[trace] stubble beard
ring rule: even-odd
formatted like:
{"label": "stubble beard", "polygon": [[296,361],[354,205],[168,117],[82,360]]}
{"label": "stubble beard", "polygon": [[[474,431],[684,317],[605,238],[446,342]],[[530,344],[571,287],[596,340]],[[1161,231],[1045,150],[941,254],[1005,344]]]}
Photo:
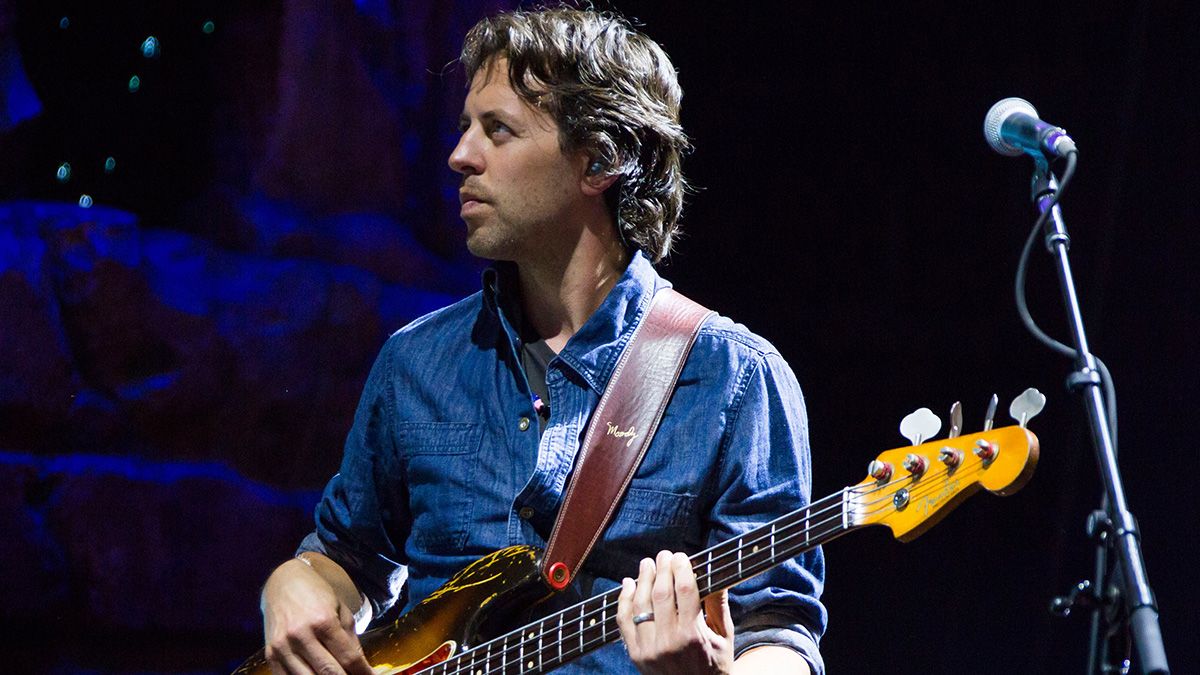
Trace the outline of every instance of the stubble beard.
{"label": "stubble beard", "polygon": [[475,225],[467,224],[468,230],[466,242],[469,251],[477,257],[488,260],[505,261],[515,260],[519,243],[512,226],[492,216]]}

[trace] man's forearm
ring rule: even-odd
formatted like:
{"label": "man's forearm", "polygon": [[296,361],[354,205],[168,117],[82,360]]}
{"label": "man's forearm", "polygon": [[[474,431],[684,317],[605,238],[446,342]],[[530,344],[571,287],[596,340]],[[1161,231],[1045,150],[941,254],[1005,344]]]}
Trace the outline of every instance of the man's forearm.
{"label": "man's forearm", "polygon": [[748,675],[764,673],[774,673],[804,675],[810,675],[810,671],[807,661],[795,651],[787,647],[776,645],[765,645],[749,649],[735,660],[732,671],[733,675]]}

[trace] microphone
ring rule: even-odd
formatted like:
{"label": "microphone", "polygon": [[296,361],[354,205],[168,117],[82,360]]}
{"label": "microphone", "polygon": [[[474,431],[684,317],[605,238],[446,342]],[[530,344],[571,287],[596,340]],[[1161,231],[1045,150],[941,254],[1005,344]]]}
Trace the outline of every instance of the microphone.
{"label": "microphone", "polygon": [[998,101],[989,109],[984,121],[984,135],[990,147],[1002,155],[1015,156],[1025,153],[1046,156],[1050,158],[1061,157],[1076,149],[1074,141],[1066,134],[1065,130],[1040,120],[1036,110],[1027,100],[1014,97]]}

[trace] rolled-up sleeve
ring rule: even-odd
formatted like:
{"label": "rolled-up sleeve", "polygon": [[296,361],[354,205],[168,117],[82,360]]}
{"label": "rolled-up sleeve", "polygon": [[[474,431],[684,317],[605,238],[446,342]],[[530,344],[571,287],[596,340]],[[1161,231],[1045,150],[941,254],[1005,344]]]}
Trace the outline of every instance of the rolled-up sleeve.
{"label": "rolled-up sleeve", "polygon": [[302,541],[298,552],[313,551],[322,553],[341,565],[371,604],[375,616],[379,616],[396,602],[407,574],[403,545],[411,525],[404,481],[396,478],[403,475],[395,445],[391,354],[397,337],[393,336],[373,365],[355,415],[353,426],[347,438],[340,470],[328,483],[315,510],[316,529]]}
{"label": "rolled-up sleeve", "polygon": [[[738,536],[807,505],[810,501],[811,473],[807,418],[800,388],[789,366],[777,353],[769,352],[747,364],[741,378],[740,393],[729,416],[730,421],[724,435],[720,471],[721,490],[711,513],[709,546]],[[772,644],[790,647],[807,659],[815,675],[825,672],[818,644],[827,622],[827,611],[819,600],[824,580],[824,557],[819,546],[730,589],[730,605],[736,629],[735,648],[737,655],[757,645]]]}

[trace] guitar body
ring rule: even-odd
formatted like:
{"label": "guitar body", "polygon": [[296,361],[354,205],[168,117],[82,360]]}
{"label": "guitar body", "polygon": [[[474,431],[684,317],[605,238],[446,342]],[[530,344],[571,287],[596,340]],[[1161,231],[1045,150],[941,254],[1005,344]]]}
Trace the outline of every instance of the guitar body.
{"label": "guitar body", "polygon": [[[541,579],[538,566],[539,549],[528,546],[513,546],[490,554],[472,563],[393,623],[366,632],[359,638],[367,659],[379,673],[407,675],[444,661],[467,649],[512,628],[510,612],[520,612],[547,598],[552,592]],[[233,675],[271,675],[262,650],[235,670]]]}

